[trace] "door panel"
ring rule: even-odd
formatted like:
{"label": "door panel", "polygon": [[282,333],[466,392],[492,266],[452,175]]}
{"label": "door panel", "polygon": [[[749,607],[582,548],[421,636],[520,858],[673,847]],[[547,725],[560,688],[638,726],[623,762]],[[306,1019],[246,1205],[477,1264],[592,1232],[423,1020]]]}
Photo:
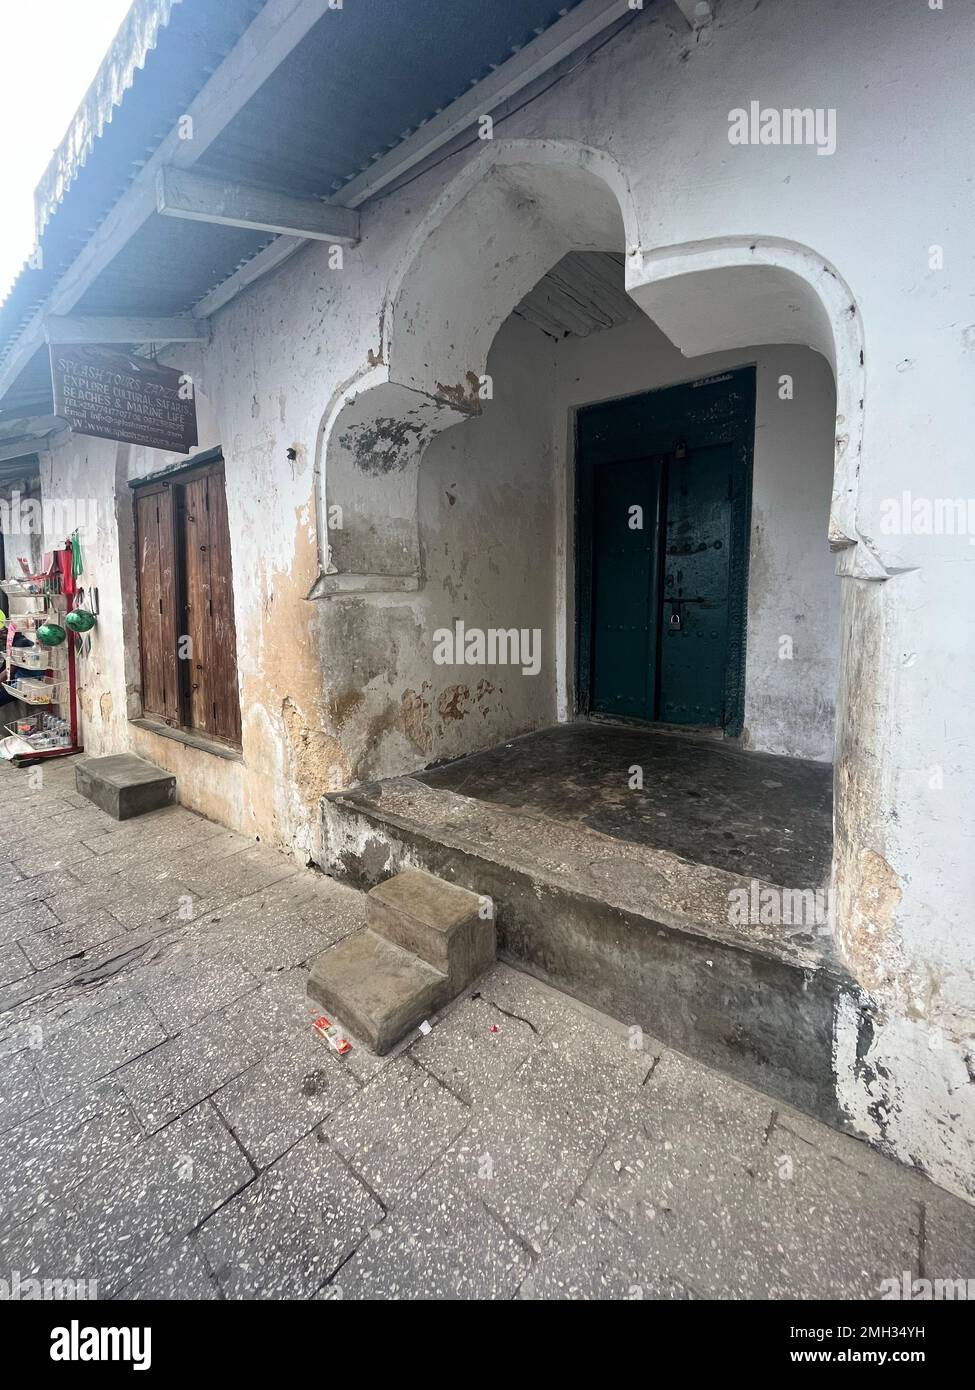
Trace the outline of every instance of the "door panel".
{"label": "door panel", "polygon": [[209,518],[207,506],[207,478],[203,476],[181,486],[179,512],[182,535],[185,579],[185,613],[186,635],[190,640],[190,648],[182,664],[189,727],[204,733],[215,733],[211,684],[212,659],[211,654],[209,534]]}
{"label": "door panel", "polygon": [[209,547],[211,630],[210,635],[211,693],[216,734],[238,744],[241,737],[241,721],[236,656],[236,640],[229,525],[224,482],[222,475],[211,475],[208,481]]}
{"label": "door panel", "polygon": [[[688,383],[586,407],[577,411],[577,562],[579,695],[580,710],[692,726],[722,727],[730,735],[740,734],[743,722],[745,622],[755,395],[755,368],[745,367]],[[646,525],[643,532],[627,531],[628,506],[643,505]]]}
{"label": "door panel", "polygon": [[686,457],[669,460],[669,476],[660,655],[660,699],[658,719],[668,723],[718,727],[725,722],[725,690],[728,649],[729,591],[731,543],[733,450],[727,444],[687,452]]}
{"label": "door panel", "polygon": [[179,716],[178,675],[176,660],[176,613],[173,591],[175,554],[171,494],[168,489],[158,489],[136,497],[137,588],[140,610],[140,644],[143,712],[158,715],[169,723],[177,723]]}
{"label": "door panel", "polygon": [[595,470],[593,497],[593,667],[592,710],[632,718],[652,719],[655,699],[660,515],[662,460],[657,458],[602,465]]}

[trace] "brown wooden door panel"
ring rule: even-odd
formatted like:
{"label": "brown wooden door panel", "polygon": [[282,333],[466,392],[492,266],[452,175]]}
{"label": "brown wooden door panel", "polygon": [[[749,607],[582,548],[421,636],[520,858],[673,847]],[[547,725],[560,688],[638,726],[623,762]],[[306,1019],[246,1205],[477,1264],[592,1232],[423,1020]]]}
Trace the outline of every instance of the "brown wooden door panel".
{"label": "brown wooden door panel", "polygon": [[240,745],[241,732],[229,527],[222,463],[211,463],[136,496],[136,517],[144,710],[180,726]]}
{"label": "brown wooden door panel", "polygon": [[186,723],[193,729],[206,733],[215,733],[211,685],[212,660],[211,655],[209,525],[207,502],[207,479],[203,477],[181,484],[177,512],[180,526],[184,579],[184,635],[189,638],[189,649],[184,659],[183,684],[186,706]]}
{"label": "brown wooden door panel", "polygon": [[236,642],[229,526],[224,478],[222,474],[207,478],[208,490],[210,582],[210,693],[213,703],[214,731],[221,736],[239,744],[241,733],[241,725],[236,656]]}
{"label": "brown wooden door panel", "polygon": [[136,505],[137,577],[140,619],[140,644],[143,710],[171,722],[178,722],[179,709],[175,646],[175,602],[174,591],[172,505],[169,491],[156,491],[138,496]]}

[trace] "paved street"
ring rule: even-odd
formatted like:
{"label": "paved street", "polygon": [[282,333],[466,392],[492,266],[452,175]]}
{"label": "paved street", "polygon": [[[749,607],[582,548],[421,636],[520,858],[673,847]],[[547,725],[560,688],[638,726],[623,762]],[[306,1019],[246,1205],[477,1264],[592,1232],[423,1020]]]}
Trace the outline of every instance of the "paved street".
{"label": "paved street", "polygon": [[975,1278],[975,1210],[869,1150],[647,1039],[635,1051],[625,1030],[501,964],[396,1055],[379,1062],[359,1048],[342,1060],[314,1033],[305,994],[306,962],[362,924],[362,896],[178,807],[120,825],[76,795],[72,762],[46,766],[41,789],[31,789],[28,772],[0,765],[0,805],[4,806],[0,917],[0,1277],[96,1279],[98,1296],[126,1298],[877,1298],[884,1278]]}

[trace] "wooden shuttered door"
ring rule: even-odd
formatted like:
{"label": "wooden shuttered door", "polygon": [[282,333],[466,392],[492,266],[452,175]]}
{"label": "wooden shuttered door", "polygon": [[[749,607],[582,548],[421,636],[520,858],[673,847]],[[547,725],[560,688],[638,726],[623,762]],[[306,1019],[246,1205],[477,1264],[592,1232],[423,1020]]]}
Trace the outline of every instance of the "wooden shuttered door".
{"label": "wooden shuttered door", "polygon": [[[173,721],[185,729],[239,745],[241,733],[229,529],[222,463],[215,463],[174,477],[166,487],[169,523],[169,590],[176,621],[173,630],[161,629],[158,635],[164,650],[173,654],[177,714]],[[152,637],[151,595],[144,589],[140,571],[140,593],[147,593],[141,602],[144,688],[143,701],[147,713],[163,713],[148,704],[155,692],[153,663],[145,654]],[[159,563],[159,574],[166,575],[166,563]]]}
{"label": "wooden shuttered door", "polygon": [[229,524],[223,470],[209,481],[207,497],[209,532],[210,676],[210,684],[215,732],[219,736],[239,745],[241,738],[241,720],[236,657],[237,644],[234,612]]}
{"label": "wooden shuttered door", "polygon": [[141,491],[136,498],[136,536],[140,623],[140,639],[143,711],[177,724],[180,716],[177,659],[177,626],[172,501],[169,489],[159,488]]}

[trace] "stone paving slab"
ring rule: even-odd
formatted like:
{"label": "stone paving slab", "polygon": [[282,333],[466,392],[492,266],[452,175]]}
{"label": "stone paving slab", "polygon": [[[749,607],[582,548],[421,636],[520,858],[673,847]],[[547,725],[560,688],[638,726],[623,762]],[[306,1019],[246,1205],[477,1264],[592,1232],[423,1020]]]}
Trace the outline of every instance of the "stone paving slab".
{"label": "stone paving slab", "polygon": [[9,907],[0,915],[0,944],[6,944],[23,939],[36,932],[43,931],[57,925],[59,920],[44,902],[32,900],[19,903],[15,906]]}
{"label": "stone paving slab", "polygon": [[174,806],[151,812],[135,820],[117,822],[98,812],[100,824],[82,832],[81,840],[97,859],[118,854],[120,864],[137,861],[144,853],[144,847],[149,841],[155,846],[173,851],[183,846],[199,845],[217,838],[223,833],[220,827],[179,806]]}
{"label": "stone paving slab", "polygon": [[650,1300],[692,1300],[697,1296],[690,1288],[662,1272],[653,1240],[636,1237],[581,1201],[569,1207],[566,1217],[519,1289],[518,1298],[532,1300],[637,1301]]}
{"label": "stone paving slab", "polygon": [[289,878],[200,916],[197,925],[197,939],[210,951],[226,950],[256,975],[304,964],[363,925],[364,919],[362,895],[335,883],[323,891],[316,875],[301,875],[299,879]]}
{"label": "stone paving slab", "polygon": [[168,1035],[178,1035],[225,1006],[258,989],[260,981],[234,959],[225,957],[189,963],[172,962],[153,972],[151,965],[146,971],[146,983],[141,993],[143,1000]]}
{"label": "stone paving slab", "polygon": [[23,876],[13,863],[5,859],[0,862],[0,889],[5,889],[22,880]]}
{"label": "stone paving slab", "polygon": [[452,1013],[450,1030],[438,1028],[420,1039],[412,1048],[412,1056],[466,1105],[488,1100],[499,1092],[521,1067],[536,1044],[537,1036],[527,1023],[501,1015],[482,998],[467,998],[460,1001]]}
{"label": "stone paving slab", "polygon": [[20,946],[16,942],[0,947],[0,987],[20,980],[32,972],[33,968]]}
{"label": "stone paving slab", "polygon": [[97,1277],[102,1297],[110,1297],[147,1263],[155,1247],[171,1235],[186,1235],[254,1178],[253,1169],[209,1102],[204,1102],[163,1131],[126,1150],[120,1165],[104,1168],[73,1190],[65,1203],[69,1230],[76,1242],[81,1236],[90,1259],[90,1277]]}
{"label": "stone paving slab", "polygon": [[975,1268],[975,1224],[960,1214],[953,1199],[936,1191],[933,1197],[927,1193],[922,1204],[923,1234],[921,1268],[926,1279],[955,1280],[959,1278],[972,1279]]}
{"label": "stone paving slab", "polygon": [[149,1009],[137,1001],[127,1000],[99,1012],[74,1027],[62,1026],[53,1029],[41,1039],[34,1053],[36,1066],[46,1095],[51,1102],[83,1089],[116,1071],[131,1059],[148,1052],[166,1040],[166,1033]]}
{"label": "stone paving slab", "polygon": [[321,1133],[309,1134],[234,1200],[204,1223],[199,1234],[200,1244],[227,1298],[301,1298],[311,1296],[359,1246],[372,1226],[383,1218],[383,1210],[364,1185],[352,1175]]}
{"label": "stone paving slab", "polygon": [[125,1285],[114,1297],[122,1301],[219,1301],[222,1297],[219,1287],[199,1249],[198,1243],[192,1236],[164,1244],[159,1254],[154,1257],[133,1281]]}
{"label": "stone paving slab", "polygon": [[298,865],[270,848],[264,846],[246,848],[219,858],[212,857],[209,844],[204,851],[200,851],[194,859],[181,859],[180,874],[191,892],[203,898],[212,898],[222,891],[231,891],[235,898],[274,884],[299,873]]}
{"label": "stone paving slab", "polygon": [[975,1278],[975,1209],[879,1154],[572,1001],[501,963],[385,1059],[356,1048],[341,1060],[311,1028],[315,1011],[304,995],[309,961],[363,925],[363,896],[177,806],[121,826],[73,796],[70,760],[44,768],[43,786],[31,789],[22,772],[0,765],[0,791],[19,824],[0,872],[7,886],[0,925],[0,1276],[97,1278],[100,1296],[119,1298],[455,1298],[604,1299],[877,1297],[884,1278]]}
{"label": "stone paving slab", "polygon": [[0,1063],[0,1132],[10,1129],[43,1108],[44,1098],[36,1068],[33,1064],[29,1052],[20,1052]]}
{"label": "stone paving slab", "polygon": [[352,1099],[325,1122],[324,1129],[331,1142],[388,1208],[408,1193],[470,1121],[470,1111],[427,1072],[405,1057],[384,1068]]}
{"label": "stone paving slab", "polygon": [[265,1056],[258,1064],[217,1090],[212,1100],[256,1168],[265,1169],[360,1089],[350,1071],[333,1065],[325,1042],[310,1029],[286,1041]]}
{"label": "stone paving slab", "polygon": [[4,892],[4,920],[10,917],[15,906],[46,899],[63,892],[71,893],[76,900],[82,889],[82,881],[69,870],[45,872],[29,878],[23,877],[8,886]]}
{"label": "stone paving slab", "polygon": [[446,1154],[440,1167],[454,1188],[463,1185],[533,1252],[540,1254],[603,1148],[605,1138],[581,1119],[575,1106],[566,1105],[528,1083],[507,1087],[487,1110],[480,1112]]}
{"label": "stone paving slab", "polygon": [[523,971],[500,964],[498,968],[482,977],[471,992],[484,1000],[503,1017],[507,1016],[524,1021],[536,1036],[544,1036],[559,1023],[577,1023],[582,1015],[579,1003]]}
{"label": "stone paving slab", "polygon": [[371,1230],[354,1255],[318,1297],[387,1300],[416,1299],[431,1300],[512,1299],[532,1266],[530,1256],[518,1239],[504,1229],[464,1186],[453,1185],[445,1173],[436,1173],[419,1186],[386,1221]]}
{"label": "stone paving slab", "polygon": [[125,936],[126,928],[107,910],[97,910],[71,924],[63,922],[48,929],[20,938],[18,944],[35,970],[42,970],[83,954],[92,949]]}
{"label": "stone paving slab", "polygon": [[109,1084],[42,1111],[0,1136],[0,1186],[4,1195],[0,1208],[0,1232],[29,1221],[41,1212],[54,1207],[89,1175],[118,1157],[122,1151],[142,1138],[144,1132],[119,1089]]}
{"label": "stone paving slab", "polygon": [[303,995],[304,974],[286,972],[158,1046],[146,1051],[116,1072],[116,1077],[148,1132],[156,1131],[248,1069],[280,1043],[310,1028],[311,1016]]}
{"label": "stone paving slab", "polygon": [[256,1063],[262,1054],[258,1041],[240,1034],[233,1020],[221,1013],[130,1062],[117,1073],[119,1082],[141,1123],[152,1134],[211,1095],[228,1081]]}
{"label": "stone paving slab", "polygon": [[[652,1226],[657,1257],[669,1275],[708,1298],[782,1297],[863,1298],[875,1295],[884,1276],[917,1265],[919,1246],[917,1205],[909,1199],[892,1200],[890,1190],[880,1193],[860,1172],[811,1147],[779,1142],[783,1132],[773,1130],[771,1104],[747,1088],[720,1085],[706,1070],[672,1054],[662,1060],[660,1084],[651,1088],[641,1124],[614,1134],[579,1194],[583,1199],[636,1238]],[[812,1230],[819,1230],[820,1241],[809,1240]]]}

